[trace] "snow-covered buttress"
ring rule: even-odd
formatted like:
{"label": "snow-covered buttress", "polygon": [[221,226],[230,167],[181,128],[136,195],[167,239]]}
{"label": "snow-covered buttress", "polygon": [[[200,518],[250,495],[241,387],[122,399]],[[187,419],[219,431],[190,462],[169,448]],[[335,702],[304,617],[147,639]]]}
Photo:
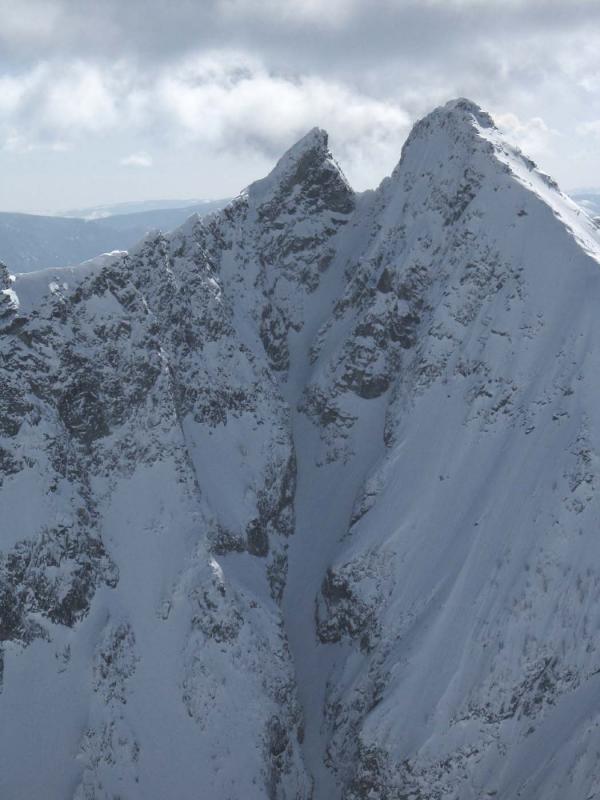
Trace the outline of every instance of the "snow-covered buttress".
{"label": "snow-covered buttress", "polygon": [[600,784],[600,315],[600,240],[595,224],[521,153],[505,143],[488,114],[463,98],[437,109],[414,126],[395,171],[374,192],[354,193],[328,149],[326,133],[315,128],[285,154],[268,177],[251,185],[222,211],[204,218],[193,217],[171,235],[151,234],[132,252],[108,254],[75,267],[14,276],[0,264],[0,797],[12,800],[443,800],[581,800],[592,797]]}

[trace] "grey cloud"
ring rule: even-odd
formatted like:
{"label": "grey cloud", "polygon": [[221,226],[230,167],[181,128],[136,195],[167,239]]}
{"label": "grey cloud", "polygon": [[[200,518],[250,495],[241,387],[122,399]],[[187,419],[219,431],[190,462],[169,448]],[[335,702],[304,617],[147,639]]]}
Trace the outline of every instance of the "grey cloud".
{"label": "grey cloud", "polygon": [[431,0],[303,0],[178,0],[168,3],[163,0],[37,0],[0,0],[0,57],[5,63],[5,71],[19,72],[35,61],[65,62],[72,58],[111,64],[116,61],[130,62],[148,80],[166,64],[194,53],[223,48],[258,56],[272,74],[292,79],[309,74],[343,82],[373,96],[397,102],[414,114],[423,113],[432,99],[449,94],[471,94],[485,102],[497,103],[514,92],[538,92],[540,84],[563,77],[565,62],[572,62],[584,39],[600,39],[592,33],[600,18],[600,3],[590,0]]}
{"label": "grey cloud", "polygon": [[67,54],[79,56],[133,56],[143,59],[167,58],[204,47],[233,46],[273,53],[281,68],[290,61],[296,65],[304,58],[316,59],[321,66],[332,64],[380,62],[383,55],[422,59],[461,49],[484,39],[513,38],[576,31],[600,19],[600,4],[590,0],[461,0],[331,0],[326,3],[309,0],[185,0],[168,3],[161,0],[27,0],[0,0],[0,37],[4,52],[23,59],[63,57]]}
{"label": "grey cloud", "polygon": [[[239,166],[252,153],[272,159],[314,123],[331,129],[332,146],[359,186],[374,185],[395,163],[411,121],[452,96],[468,95],[503,119],[511,135],[544,161],[542,165],[568,183],[580,183],[590,168],[600,174],[600,156],[591,155],[585,124],[600,119],[600,3],[592,0],[280,0],[29,0],[0,0],[0,147],[23,151],[33,147],[68,147],[79,138],[92,151],[95,140],[109,133],[115,138],[114,164],[127,152],[173,153],[178,147],[197,147],[205,154],[227,152]],[[120,130],[128,143],[117,142]]]}

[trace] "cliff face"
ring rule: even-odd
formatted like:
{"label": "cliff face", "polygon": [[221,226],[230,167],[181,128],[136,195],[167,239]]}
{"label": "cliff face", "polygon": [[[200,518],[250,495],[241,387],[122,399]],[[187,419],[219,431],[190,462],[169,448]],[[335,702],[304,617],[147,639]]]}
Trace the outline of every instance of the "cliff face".
{"label": "cliff face", "polygon": [[316,128],[289,151],[271,173],[214,216],[191,219],[169,236],[152,235],[127,255],[105,256],[77,267],[12,278],[0,269],[0,619],[1,663],[0,786],[3,796],[64,799],[197,797],[290,800],[531,798],[586,798],[599,780],[597,714],[598,551],[600,414],[598,404],[600,242],[595,227],[528,159],[503,142],[488,114],[461,99],[438,109],[415,126],[394,173],[374,192],[355,195],[328,150],[326,134]]}

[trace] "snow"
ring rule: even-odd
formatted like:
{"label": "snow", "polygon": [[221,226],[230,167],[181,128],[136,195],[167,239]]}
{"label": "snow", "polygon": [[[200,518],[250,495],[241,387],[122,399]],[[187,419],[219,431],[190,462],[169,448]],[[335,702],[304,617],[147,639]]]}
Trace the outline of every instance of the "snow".
{"label": "snow", "polygon": [[63,294],[67,295],[75,290],[80,283],[97,273],[108,264],[118,261],[125,251],[112,251],[81,263],[77,265],[58,268],[44,269],[29,273],[18,273],[14,275],[12,292],[18,297],[20,309],[23,314],[28,314],[41,305],[44,298],[49,292],[54,295]]}
{"label": "snow", "polygon": [[327,154],[327,133],[323,130],[316,127],[310,131],[285,153],[268,176],[251,184],[244,192],[257,204],[269,199],[291,176],[304,156],[312,151],[316,151]]}
{"label": "snow", "polygon": [[3,289],[0,293],[5,296],[8,300],[8,304],[10,309],[15,310],[19,308],[19,299],[16,293],[13,289],[9,288],[7,289]]}
{"label": "snow", "polygon": [[[575,800],[592,795],[600,779],[597,695],[599,610],[600,422],[598,407],[600,242],[595,224],[522,154],[504,142],[487,113],[461,98],[435,111],[414,127],[395,172],[376,190],[355,196],[328,150],[326,133],[315,128],[286,154],[271,173],[214,216],[191,219],[171,235],[150,234],[126,256],[114,252],[79,266],[16,276],[8,288],[0,352],[5,388],[0,395],[1,539],[5,613],[17,616],[3,649],[0,794],[48,799],[209,797],[213,800],[361,800],[366,797],[428,797]],[[93,578],[83,607],[70,622],[56,613],[55,604],[67,600],[80,562]]]}

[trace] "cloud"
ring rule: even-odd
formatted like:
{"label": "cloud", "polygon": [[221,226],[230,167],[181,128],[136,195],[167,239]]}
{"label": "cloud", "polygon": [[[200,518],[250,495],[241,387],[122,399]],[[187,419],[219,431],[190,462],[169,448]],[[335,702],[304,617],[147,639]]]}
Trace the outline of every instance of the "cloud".
{"label": "cloud", "polygon": [[0,144],[8,139],[18,140],[23,143],[21,149],[44,147],[54,149],[82,135],[101,133],[114,127],[119,117],[118,105],[126,99],[113,73],[108,73],[96,66],[77,61],[66,65],[39,64],[20,74],[0,77]]}
{"label": "cloud", "polygon": [[[219,49],[232,47],[263,56],[271,67],[303,72],[328,70],[332,73],[360,70],[366,65],[380,65],[388,59],[425,65],[453,58],[452,67],[483,42],[497,43],[500,51],[511,52],[513,42],[566,36],[579,31],[589,36],[600,16],[600,5],[594,0],[475,0],[377,0],[375,8],[371,0],[203,0],[199,2],[179,0],[167,4],[162,0],[43,0],[0,0],[0,52],[29,62],[34,52],[39,59],[79,58],[95,60],[131,58],[149,65],[210,48]],[[545,51],[549,61],[560,47]]]}
{"label": "cloud", "polygon": [[148,168],[152,166],[154,160],[147,153],[141,152],[137,152],[122,158],[119,163],[123,166],[129,166],[143,168]]}
{"label": "cloud", "polygon": [[314,124],[330,130],[332,148],[358,188],[375,185],[396,163],[410,123],[450,97],[467,95],[499,117],[510,137],[561,179],[581,183],[590,168],[600,173],[600,156],[591,152],[592,132],[580,127],[600,116],[600,4],[594,0],[401,0],[377,0],[375,13],[373,0],[173,0],[102,0],[0,0],[0,148],[23,151],[110,147],[109,159],[118,171],[121,153],[162,152],[161,164],[174,163],[192,150],[199,160],[227,155],[233,171],[276,157]]}
{"label": "cloud", "polygon": [[525,120],[520,119],[516,114],[508,112],[496,114],[495,121],[498,126],[505,134],[507,138],[519,146],[523,151],[536,157],[551,153],[557,138],[561,135],[555,130],[551,129],[541,117],[535,117]]}
{"label": "cloud", "polygon": [[585,136],[590,136],[596,138],[600,138],[600,119],[591,121],[579,124],[576,129],[578,134]]}
{"label": "cloud", "polygon": [[[351,172],[355,164],[364,173],[380,162],[392,168],[410,126],[410,117],[398,103],[374,97],[344,84],[318,75],[289,76],[271,72],[260,59],[232,51],[217,51],[173,62],[137,80],[135,64],[123,62],[112,65],[91,65],[79,61],[66,65],[42,63],[16,77],[0,78],[0,132],[4,147],[23,149],[45,147],[56,149],[84,138],[91,147],[94,135],[127,133],[141,140],[150,140],[162,148],[177,143],[194,143],[209,151],[234,151],[239,155],[253,151],[273,159],[315,124],[328,129],[340,157],[347,159]],[[151,166],[151,160],[145,152],[136,152],[119,162],[131,166]]]}
{"label": "cloud", "polygon": [[255,150],[271,158],[277,157],[297,139],[314,126],[324,127],[330,133],[332,147],[347,169],[351,181],[361,187],[373,185],[374,175],[381,175],[395,165],[411,123],[410,117],[398,103],[373,97],[337,81],[316,75],[293,77],[270,73],[261,62],[227,54],[214,54],[210,57],[188,60],[178,69],[160,77],[155,88],[156,108],[164,109],[166,119],[177,124],[180,134],[207,147],[241,153]]}
{"label": "cloud", "polygon": [[355,16],[361,5],[360,0],[330,0],[326,3],[321,0],[295,0],[295,2],[287,2],[280,0],[221,0],[217,4],[217,12],[222,19],[239,24],[240,20],[259,19],[263,22],[268,22],[283,26],[303,24],[331,27],[339,29],[343,27]]}
{"label": "cloud", "polygon": [[293,77],[270,73],[259,60],[229,53],[214,53],[208,56],[187,60],[176,69],[167,71],[159,77],[153,90],[152,107],[162,109],[164,118],[177,125],[183,136],[217,148],[257,149],[270,156],[274,156],[314,125],[325,127],[336,141],[342,153],[392,142],[397,151],[409,128],[410,118],[398,104],[378,99],[356,90],[340,82],[315,75]]}
{"label": "cloud", "polygon": [[62,4],[57,2],[41,0],[30,0],[26,3],[19,2],[19,0],[0,0],[0,18],[2,31],[0,35],[1,40],[14,47],[27,46],[48,42],[54,36],[62,11]]}

